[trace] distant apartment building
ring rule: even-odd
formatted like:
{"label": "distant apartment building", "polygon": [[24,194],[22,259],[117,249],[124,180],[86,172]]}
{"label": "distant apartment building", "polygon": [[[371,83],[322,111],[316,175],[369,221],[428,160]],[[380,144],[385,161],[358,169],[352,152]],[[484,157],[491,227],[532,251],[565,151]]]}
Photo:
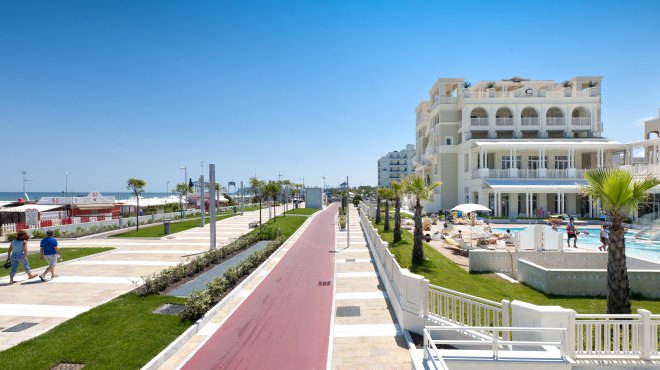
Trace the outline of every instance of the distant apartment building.
{"label": "distant apartment building", "polygon": [[390,180],[398,180],[405,176],[411,175],[415,173],[415,169],[412,163],[412,158],[415,154],[415,145],[409,144],[404,150],[391,152],[382,157],[378,161],[378,187],[390,187]]}
{"label": "distant apartment building", "polygon": [[[412,160],[416,172],[430,182],[443,182],[435,190],[433,198],[424,204],[424,210],[430,212],[449,209],[461,203],[478,203],[490,208],[496,216],[508,217],[531,216],[535,210],[542,209],[545,213],[565,213],[595,216],[599,207],[590,199],[580,196],[580,185],[587,183],[583,176],[587,169],[598,167],[630,167],[637,177],[647,173],[659,163],[660,139],[651,139],[650,135],[660,133],[660,124],[655,129],[656,120],[648,121],[644,141],[624,144],[602,137],[603,127],[601,120],[601,77],[574,77],[562,84],[549,80],[532,80],[516,77],[495,81],[481,81],[471,84],[463,78],[439,78],[429,91],[429,99],[421,101],[416,108],[416,153]],[[647,157],[641,161],[632,159],[632,150],[643,147]]]}

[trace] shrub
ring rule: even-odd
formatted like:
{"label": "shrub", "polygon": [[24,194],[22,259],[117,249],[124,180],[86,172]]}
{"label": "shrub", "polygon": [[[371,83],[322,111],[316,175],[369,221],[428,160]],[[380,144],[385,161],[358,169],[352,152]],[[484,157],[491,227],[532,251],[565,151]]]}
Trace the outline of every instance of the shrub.
{"label": "shrub", "polygon": [[224,278],[228,281],[230,285],[233,285],[238,279],[238,273],[235,267],[234,266],[230,266],[224,273]]}
{"label": "shrub", "polygon": [[47,234],[45,232],[37,231],[39,230],[34,230],[32,234],[33,239],[34,238],[38,238],[42,239],[47,237]]}
{"label": "shrub", "polygon": [[60,229],[55,229],[53,233],[54,237],[58,237],[62,234],[60,234]]}
{"label": "shrub", "polygon": [[192,293],[188,299],[185,304],[185,308],[183,312],[184,317],[192,320],[196,320],[202,317],[207,310],[212,300],[208,290],[199,291],[193,288]]}
{"label": "shrub", "polygon": [[7,233],[5,236],[7,241],[12,241],[16,240],[17,234],[18,233]]}
{"label": "shrub", "polygon": [[215,277],[214,279],[208,282],[207,282],[206,286],[211,297],[217,297],[221,295],[229,286],[229,284],[226,279],[225,279],[221,277]]}
{"label": "shrub", "polygon": [[346,216],[341,216],[339,219],[340,228],[343,229],[346,227],[347,220]]}

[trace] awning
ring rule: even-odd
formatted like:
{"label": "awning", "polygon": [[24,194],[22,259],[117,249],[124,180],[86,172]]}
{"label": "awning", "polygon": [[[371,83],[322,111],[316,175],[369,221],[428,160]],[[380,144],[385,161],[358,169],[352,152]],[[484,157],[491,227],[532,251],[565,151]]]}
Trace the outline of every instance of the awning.
{"label": "awning", "polygon": [[36,209],[40,212],[44,212],[55,209],[62,208],[65,206],[61,205],[46,205],[30,204],[22,205],[14,207],[4,207],[0,208],[0,211],[5,212],[25,212],[26,209]]}
{"label": "awning", "polygon": [[95,209],[101,209],[114,208],[115,206],[114,204],[110,203],[98,203],[94,204],[80,204],[74,205],[75,208],[80,209],[86,210]]}
{"label": "awning", "polygon": [[486,189],[509,190],[520,193],[526,193],[527,189],[531,190],[532,192],[551,193],[555,193],[559,190],[567,190],[571,192],[581,192],[580,185],[587,185],[587,180],[529,180],[507,179],[503,179],[501,180],[485,180]]}

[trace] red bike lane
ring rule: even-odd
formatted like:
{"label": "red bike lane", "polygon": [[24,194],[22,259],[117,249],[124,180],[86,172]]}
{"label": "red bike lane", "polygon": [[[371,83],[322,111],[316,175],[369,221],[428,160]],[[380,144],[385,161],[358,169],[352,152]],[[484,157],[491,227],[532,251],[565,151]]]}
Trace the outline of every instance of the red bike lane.
{"label": "red bike lane", "polygon": [[334,267],[333,256],[335,241],[334,217],[338,206],[331,206],[329,210],[322,212],[315,217],[304,232],[269,274],[211,337],[183,366],[184,370],[227,369],[326,369],[333,294],[333,286],[319,283],[333,280]]}

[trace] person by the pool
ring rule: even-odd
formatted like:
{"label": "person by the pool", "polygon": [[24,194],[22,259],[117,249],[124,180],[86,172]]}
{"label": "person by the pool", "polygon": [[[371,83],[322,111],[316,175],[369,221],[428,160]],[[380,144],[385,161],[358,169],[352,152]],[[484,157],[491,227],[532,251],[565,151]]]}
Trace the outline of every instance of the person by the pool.
{"label": "person by the pool", "polygon": [[602,244],[603,245],[599,247],[599,250],[603,251],[607,251],[608,240],[609,238],[608,232],[605,225],[603,225],[600,234],[600,240]]}
{"label": "person by the pool", "polygon": [[570,241],[572,237],[574,239],[573,243],[573,247],[576,248],[577,237],[577,233],[578,231],[575,227],[573,223],[574,219],[573,217],[570,217],[569,222],[566,227],[568,248],[569,247],[570,249]]}

